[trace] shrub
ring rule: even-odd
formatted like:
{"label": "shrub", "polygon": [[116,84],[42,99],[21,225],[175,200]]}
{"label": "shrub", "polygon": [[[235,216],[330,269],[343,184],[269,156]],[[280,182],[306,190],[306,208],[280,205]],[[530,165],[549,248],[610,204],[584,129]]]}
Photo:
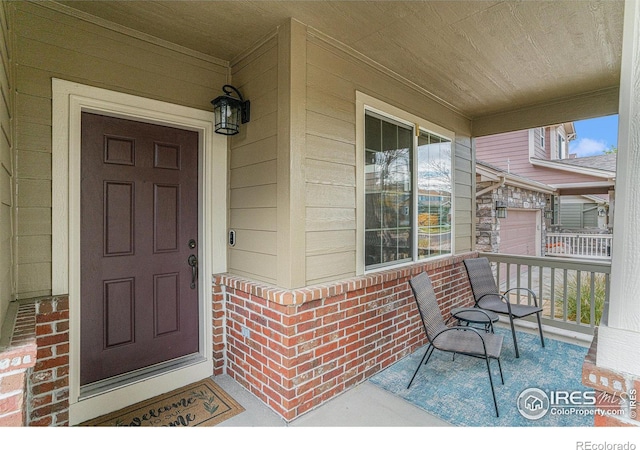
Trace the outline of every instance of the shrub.
{"label": "shrub", "polygon": [[[591,314],[591,273],[581,273],[580,280],[580,323],[585,324],[590,324]],[[595,317],[594,323],[598,327],[602,315],[606,293],[606,279],[604,274],[593,273],[594,283]],[[576,273],[570,273],[567,278],[567,320],[576,322],[577,316],[578,282],[578,278]],[[558,285],[555,290],[556,314],[562,316],[563,312],[563,304],[564,290],[562,286]]]}

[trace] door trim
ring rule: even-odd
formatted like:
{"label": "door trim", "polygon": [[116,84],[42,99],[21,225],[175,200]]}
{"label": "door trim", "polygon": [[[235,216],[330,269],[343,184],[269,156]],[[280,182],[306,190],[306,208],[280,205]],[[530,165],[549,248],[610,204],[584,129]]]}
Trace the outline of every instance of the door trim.
{"label": "door trim", "polygon": [[[52,83],[53,102],[52,136],[52,295],[69,295],[69,383],[70,397],[69,420],[72,425],[123,407],[157,394],[168,391],[213,374],[212,339],[212,308],[211,289],[211,274],[226,271],[227,151],[226,137],[213,133],[213,116],[211,112],[66,81],[53,78]],[[196,131],[199,136],[199,231],[201,274],[209,274],[199,278],[200,351],[198,361],[163,373],[85,398],[81,398],[79,377],[80,365],[80,188],[81,114],[85,111],[121,118]]]}

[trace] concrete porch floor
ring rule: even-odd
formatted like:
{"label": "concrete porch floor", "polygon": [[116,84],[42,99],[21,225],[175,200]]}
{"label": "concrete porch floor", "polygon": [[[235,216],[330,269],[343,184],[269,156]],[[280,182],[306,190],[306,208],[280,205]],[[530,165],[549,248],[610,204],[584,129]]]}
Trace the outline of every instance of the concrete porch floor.
{"label": "concrete porch floor", "polygon": [[[212,378],[216,383],[244,407],[245,411],[217,425],[217,427],[451,427],[452,425],[400,398],[368,381],[362,383],[341,394],[289,423],[287,423],[255,396],[226,374]],[[552,328],[544,327],[545,338],[559,340],[586,347],[591,344],[591,336],[565,332]],[[516,327],[520,331],[538,334],[538,330],[525,325]],[[508,327],[506,323],[500,322],[497,326]]]}
{"label": "concrete porch floor", "polygon": [[245,408],[245,411],[217,425],[217,427],[403,427],[423,427],[430,426],[441,427],[450,425],[399,397],[392,394],[367,381],[360,384],[334,398],[317,408],[307,413],[288,424],[256,397],[227,375],[213,377],[215,382]]}

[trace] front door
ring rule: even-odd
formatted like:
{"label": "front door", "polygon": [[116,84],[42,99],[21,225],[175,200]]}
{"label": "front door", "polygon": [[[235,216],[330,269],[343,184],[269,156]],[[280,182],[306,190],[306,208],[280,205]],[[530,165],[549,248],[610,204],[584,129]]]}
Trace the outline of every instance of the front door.
{"label": "front door", "polygon": [[198,352],[199,348],[199,316],[197,272],[198,241],[198,136],[196,132],[82,112],[81,199],[81,357],[80,384],[84,385]]}

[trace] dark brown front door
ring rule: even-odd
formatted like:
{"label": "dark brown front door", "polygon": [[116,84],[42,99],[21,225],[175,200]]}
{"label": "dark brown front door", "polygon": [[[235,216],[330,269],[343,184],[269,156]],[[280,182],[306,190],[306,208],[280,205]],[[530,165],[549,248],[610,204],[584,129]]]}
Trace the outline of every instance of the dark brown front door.
{"label": "dark brown front door", "polygon": [[198,255],[198,134],[194,132],[82,112],[81,260],[81,385],[87,384],[197,352],[199,339],[198,300],[197,282],[193,284],[195,268],[189,265]]}

